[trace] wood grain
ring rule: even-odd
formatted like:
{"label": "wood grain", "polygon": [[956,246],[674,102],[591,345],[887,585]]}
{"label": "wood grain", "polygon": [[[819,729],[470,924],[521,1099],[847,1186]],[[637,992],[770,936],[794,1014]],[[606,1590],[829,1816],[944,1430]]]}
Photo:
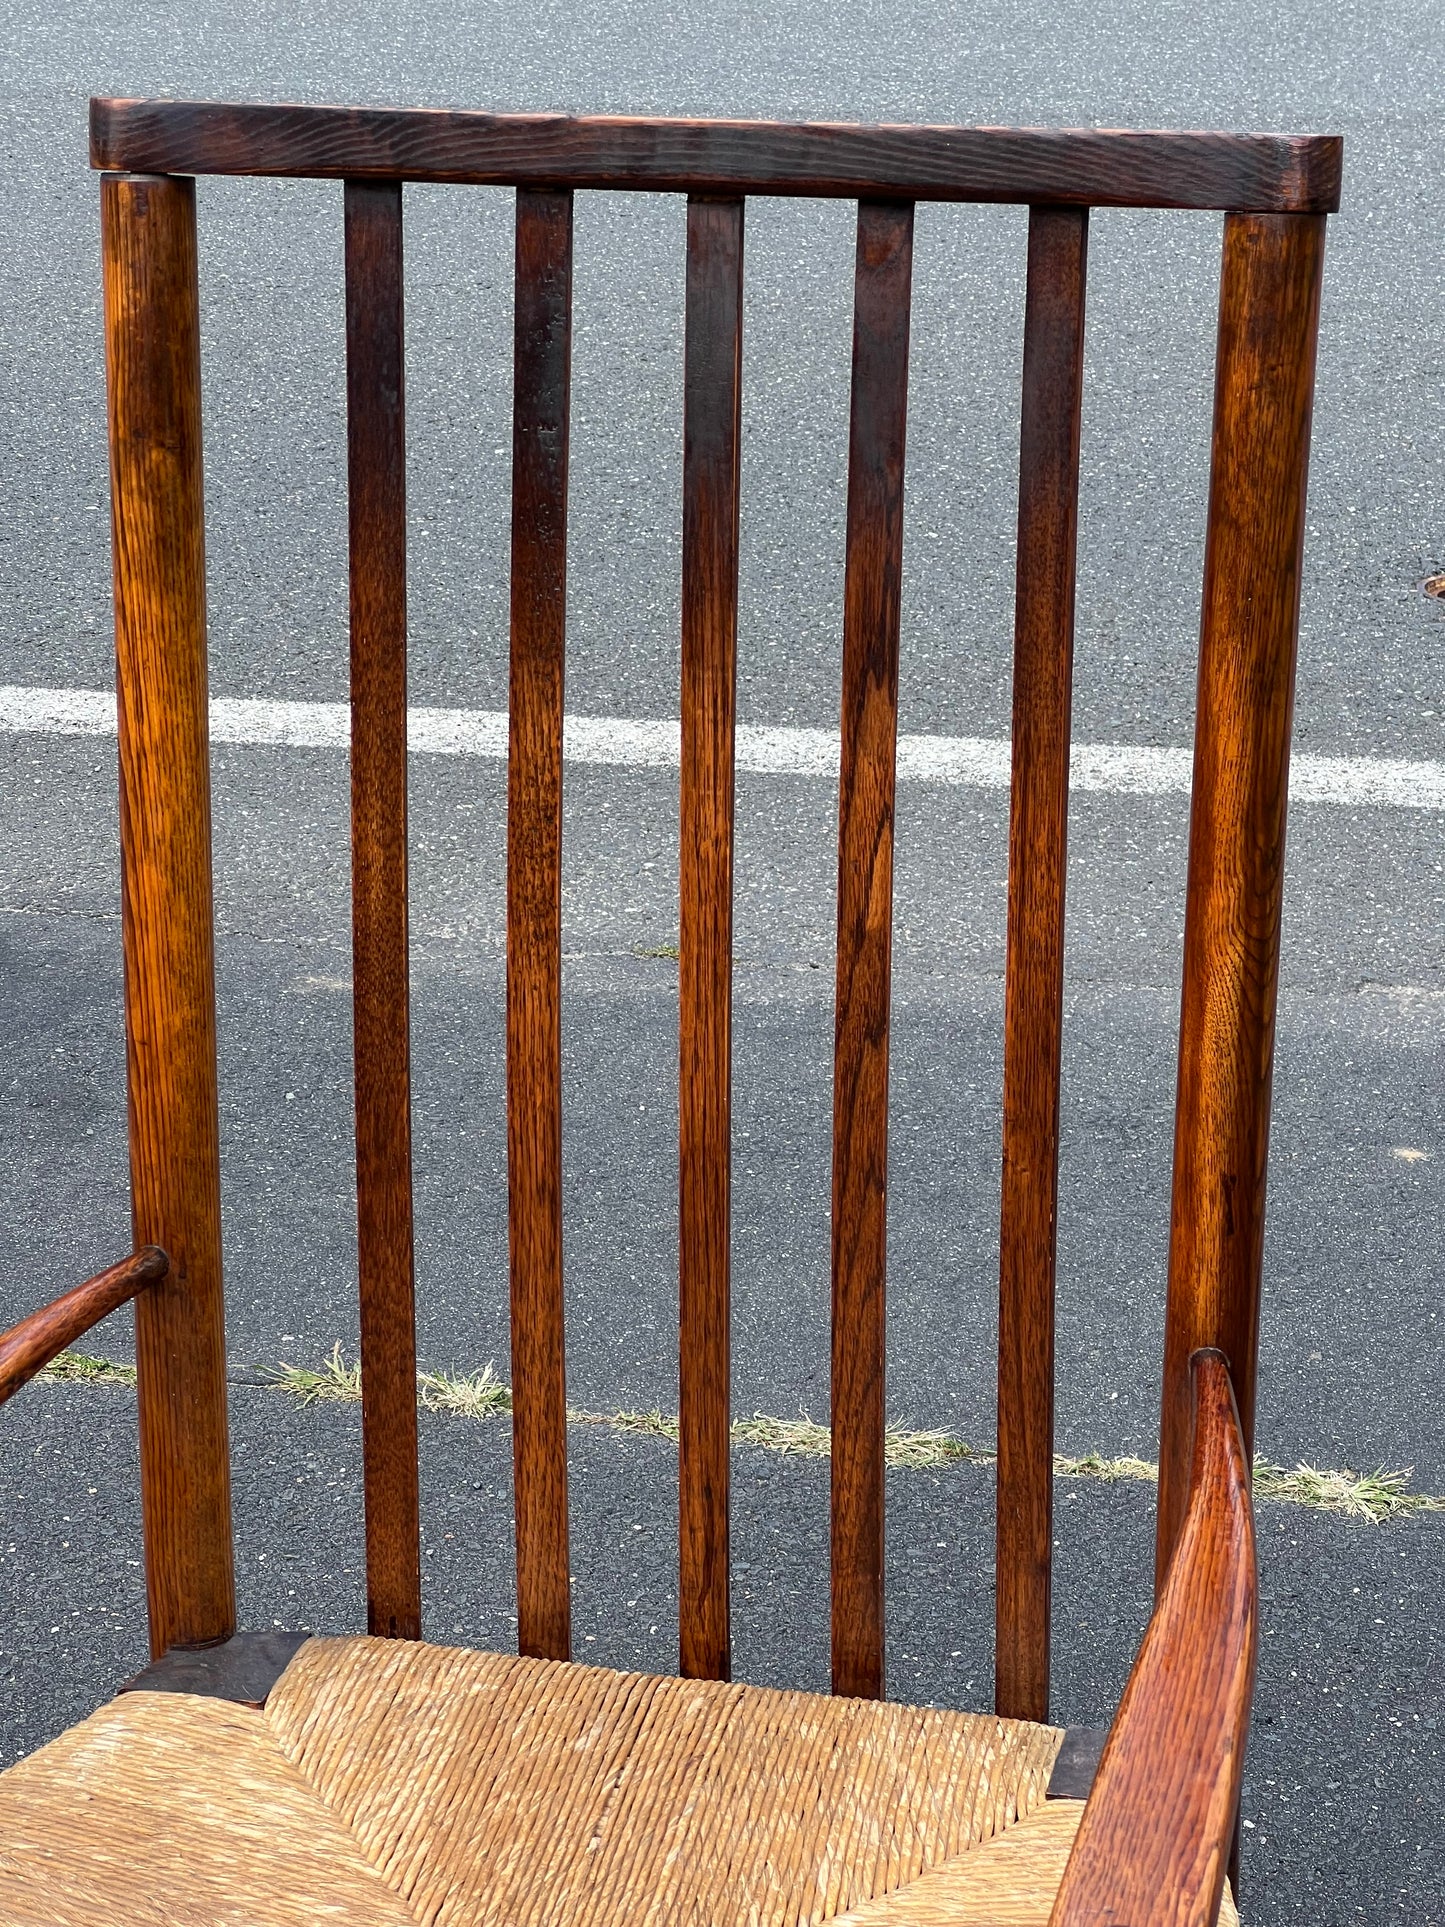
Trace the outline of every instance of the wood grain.
{"label": "wood grain", "polygon": [[1338,137],[692,120],[95,99],[91,103],[91,165],[158,172],[293,175],[754,194],[1207,208],[1266,211],[1332,211],[1338,207],[1342,144]]}
{"label": "wood grain", "polygon": [[507,905],[507,1033],[509,1213],[519,1651],[526,1656],[565,1659],[571,1653],[561,1192],[561,830],[573,197],[566,191],[522,189],[517,194]]}
{"label": "wood grain", "polygon": [[832,1201],[831,1683],[836,1694],[881,1698],[883,1691],[883,1586],[887,1132],[893,831],[913,209],[909,204],[859,202],[849,462],[842,691]]}
{"label": "wood grain", "polygon": [[1249,1490],[1249,1463],[1224,1357],[1216,1350],[1202,1349],[1190,1360],[1195,1406],[1192,1462],[1186,1514],[1162,1592],[1121,1701],[1050,1918],[1050,1927],[1095,1927],[1102,1921],[1129,1922],[1131,1927],[1214,1927],[1220,1906],[1242,1781],[1257,1645],[1257,1575]]}
{"label": "wood grain", "polygon": [[379,1636],[419,1638],[421,1601],[410,1091],[407,839],[407,652],[402,200],[400,183],[347,182],[344,195],[346,286],[350,607],[352,932],[358,1236],[368,1631]]}
{"label": "wood grain", "polygon": [[1005,1027],[999,1317],[995,1708],[1000,1715],[1043,1721],[1048,1718],[1051,1593],[1055,1247],[1074,598],[1088,214],[1086,210],[1035,207],[1030,214],[1024,346],[1017,557]]}
{"label": "wood grain", "polygon": [[1225,223],[1210,501],[1205,564],[1188,878],[1161,1440],[1156,1577],[1162,1583],[1185,1506],[1189,1433],[1188,1358],[1201,1345],[1216,1345],[1230,1359],[1246,1450],[1253,1450],[1257,1342],[1287,793],[1309,444],[1325,225],[1322,216],[1234,216]]}
{"label": "wood grain", "polygon": [[103,1318],[164,1277],[169,1263],[166,1253],[154,1246],[131,1254],[25,1318],[0,1335],[0,1405]]}
{"label": "wood grain", "polygon": [[107,176],[101,192],[117,662],[122,906],[134,1243],[166,1249],[170,1271],[137,1301],[137,1357],[142,1497],[152,1652],[227,1638],[235,1629],[222,1277],[211,859],[199,328],[194,183],[182,180]]}
{"label": "wood grain", "polygon": [[744,202],[693,198],[688,211],[684,410],[680,870],[680,1672],[687,1677],[730,1679],[729,1584],[730,1327],[730,1147],[733,834]]}

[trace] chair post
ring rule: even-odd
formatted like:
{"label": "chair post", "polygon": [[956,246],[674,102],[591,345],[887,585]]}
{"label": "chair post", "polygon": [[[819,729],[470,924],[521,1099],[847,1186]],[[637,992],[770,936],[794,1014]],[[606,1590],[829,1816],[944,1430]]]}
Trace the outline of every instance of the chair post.
{"label": "chair post", "polygon": [[1282,873],[1308,458],[1325,223],[1324,215],[1232,215],[1225,222],[1209,516],[1206,547],[1188,879],[1160,1458],[1156,1585],[1163,1584],[1187,1503],[1191,1427],[1189,1357],[1200,1347],[1217,1347],[1229,1359],[1247,1455],[1252,1457],[1267,1150],[1281,915]]}
{"label": "chair post", "polygon": [[136,1340],[144,1535],[152,1653],[221,1641],[235,1630],[223,1310],[212,898],[198,300],[194,181],[179,177],[107,174],[101,184],[117,663],[123,930],[132,1203],[136,1245],[159,1244],[171,1255],[168,1276],[138,1299]]}

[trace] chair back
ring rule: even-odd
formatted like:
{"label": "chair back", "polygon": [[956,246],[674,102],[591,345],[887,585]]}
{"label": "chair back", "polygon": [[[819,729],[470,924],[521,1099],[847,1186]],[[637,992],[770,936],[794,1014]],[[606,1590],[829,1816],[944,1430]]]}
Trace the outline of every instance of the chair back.
{"label": "chair back", "polygon": [[1090,206],[1217,209],[1225,214],[1190,841],[1160,1464],[1158,1567],[1162,1576],[1184,1517],[1191,1450],[1188,1358],[1217,1346],[1230,1360],[1246,1448],[1251,1448],[1285,808],[1324,217],[1339,204],[1340,142],[1334,138],[841,126],[94,101],[91,154],[102,180],[121,752],[125,955],[136,1242],[165,1246],[173,1269],[138,1301],[139,1396],[152,1642],[157,1650],[227,1637],[234,1624],[221,1296],[194,174],[289,175],[343,180],[350,492],[353,962],[368,1626],[390,1636],[420,1636],[406,890],[406,584],[402,182],[505,183],[516,188],[506,1058],[517,1589],[520,1650],[564,1658],[570,1650],[561,1182],[560,874],[573,193],[605,188],[687,194],[680,821],[680,1623],[682,1672],[724,1679],[729,1671],[729,1401],[731,987],[744,206],[748,194],[842,197],[858,202],[841,708],[832,1236],[831,1642],[835,1692],[883,1693],[884,1348],[892,866],[913,210],[919,200],[1027,203],[1005,1018],[999,1365],[996,1702],[999,1713],[1047,1717],[1052,1546],[1054,1268],[1071,678],[1087,240]]}

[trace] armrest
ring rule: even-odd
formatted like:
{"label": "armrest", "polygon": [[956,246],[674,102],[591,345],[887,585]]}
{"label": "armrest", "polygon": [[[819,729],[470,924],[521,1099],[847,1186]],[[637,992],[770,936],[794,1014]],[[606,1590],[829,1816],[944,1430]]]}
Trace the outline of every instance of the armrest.
{"label": "armrest", "polygon": [[1111,1730],[1050,1918],[1050,1927],[1097,1927],[1105,1921],[1129,1922],[1129,1927],[1215,1927],[1235,1828],[1255,1670],[1257,1631],[1257,1575],[1247,1462],[1226,1359],[1219,1351],[1205,1348],[1190,1358],[1195,1410],[1190,1497],[1181,1536]]}
{"label": "armrest", "polygon": [[0,1336],[0,1406],[56,1356],[116,1308],[165,1276],[170,1264],[166,1253],[158,1247],[147,1245],[26,1318]]}

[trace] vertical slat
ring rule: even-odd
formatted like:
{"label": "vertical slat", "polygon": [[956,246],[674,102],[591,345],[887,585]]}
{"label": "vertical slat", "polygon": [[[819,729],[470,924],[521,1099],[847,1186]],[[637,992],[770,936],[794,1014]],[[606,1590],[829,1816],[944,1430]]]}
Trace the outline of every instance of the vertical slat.
{"label": "vertical slat", "polygon": [[912,203],[859,203],[848,493],[841,748],[832,1213],[831,1615],[833,1692],[879,1698],[883,1692],[883,1590],[887,1118],[893,833],[905,441],[913,220]]}
{"label": "vertical slat", "polygon": [[739,454],[744,202],[692,197],[688,211],[683,494],[680,966],[680,1671],[685,1677],[730,1678],[729,1591],[730,1303],[730,1078],[735,702],[739,511]]}
{"label": "vertical slat", "polygon": [[566,189],[517,191],[507,921],[508,1161],[519,1651],[530,1656],[565,1658],[570,1654],[570,1623],[561,1194],[561,829],[566,573],[566,516],[571,319],[572,195]]}
{"label": "vertical slat", "polygon": [[1044,1721],[1048,1714],[1052,1515],[1055,1230],[1077,508],[1088,210],[1038,207],[1030,211],[1024,344],[1017,560],[1004,1077],[999,1321],[995,1704],[1000,1715]]}
{"label": "vertical slat", "polygon": [[407,858],[406,576],[402,196],[400,182],[350,182],[344,191],[345,229],[351,628],[351,774],[355,1097],[368,1630],[374,1635],[420,1638],[420,1536],[417,1437],[410,1086]]}
{"label": "vertical slat", "polygon": [[1218,1347],[1229,1360],[1246,1448],[1252,1455],[1261,1264],[1289,758],[1309,443],[1325,224],[1323,215],[1230,215],[1225,222],[1209,517],[1205,565],[1186,914],[1169,1282],[1162,1410],[1156,1575],[1161,1587],[1187,1503],[1190,1435],[1189,1357],[1198,1347]]}
{"label": "vertical slat", "polygon": [[228,1638],[235,1626],[223,1306],[213,937],[198,294],[194,184],[189,178],[106,175],[101,196],[111,471],[118,696],[123,931],[132,1202],[136,1245],[161,1245],[172,1259],[167,1275],[136,1302],[136,1331],[143,1519],[152,1652]]}

